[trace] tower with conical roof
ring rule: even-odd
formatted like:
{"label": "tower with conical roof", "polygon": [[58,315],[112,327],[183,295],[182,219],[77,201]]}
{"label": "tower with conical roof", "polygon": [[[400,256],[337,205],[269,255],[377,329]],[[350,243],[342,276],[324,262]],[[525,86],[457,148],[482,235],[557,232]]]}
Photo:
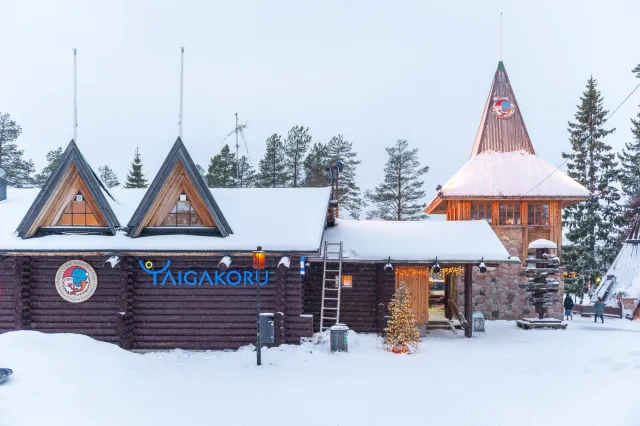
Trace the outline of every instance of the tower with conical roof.
{"label": "tower with conical roof", "polygon": [[527,255],[529,242],[539,239],[547,239],[556,243],[560,255],[562,242],[561,209],[589,198],[589,193],[587,189],[561,171],[537,156],[527,130],[520,106],[517,101],[503,62],[500,61],[494,76],[469,160],[462,167],[446,184],[438,188],[438,193],[425,209],[425,213],[446,214],[447,220],[487,220],[512,256],[518,256],[523,262]]}

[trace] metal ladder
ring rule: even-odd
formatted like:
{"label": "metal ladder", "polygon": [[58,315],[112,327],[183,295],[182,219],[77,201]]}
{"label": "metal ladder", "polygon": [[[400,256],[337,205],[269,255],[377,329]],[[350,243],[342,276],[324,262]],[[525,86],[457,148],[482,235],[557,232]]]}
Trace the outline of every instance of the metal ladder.
{"label": "metal ladder", "polygon": [[[320,322],[320,332],[324,331],[339,322],[342,274],[342,259],[343,245],[342,241],[338,243],[330,243],[325,240],[324,251],[322,296]],[[329,251],[330,247],[336,248],[340,251]]]}

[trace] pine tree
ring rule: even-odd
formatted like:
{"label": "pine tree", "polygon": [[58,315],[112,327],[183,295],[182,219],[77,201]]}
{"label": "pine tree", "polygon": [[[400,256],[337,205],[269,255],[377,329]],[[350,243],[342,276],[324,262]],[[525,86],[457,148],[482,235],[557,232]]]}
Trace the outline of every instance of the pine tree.
{"label": "pine tree", "polygon": [[288,178],[285,162],[285,155],[284,146],[280,135],[274,134],[266,140],[267,147],[265,155],[259,162],[259,170],[257,180],[257,187],[269,187],[274,188],[287,186]]}
{"label": "pine tree", "polygon": [[347,210],[353,219],[359,219],[361,212],[365,205],[361,195],[360,188],[357,186],[355,178],[356,174],[356,166],[362,162],[356,159],[357,153],[353,152],[352,143],[344,139],[341,134],[332,138],[327,145],[329,161],[332,162],[339,160],[343,162],[343,171],[337,180],[337,189],[334,198],[338,200],[339,209]]}
{"label": "pine tree", "polygon": [[147,181],[144,176],[142,169],[143,166],[141,158],[138,147],[137,146],[134,156],[134,158],[131,169],[127,176],[127,180],[124,186],[126,188],[145,188],[148,186]]}
{"label": "pine tree", "polygon": [[371,191],[366,191],[366,197],[375,205],[375,209],[369,213],[368,218],[376,218],[395,221],[418,220],[427,218],[423,211],[423,206],[417,202],[426,195],[423,189],[424,181],[419,179],[430,170],[428,166],[422,167],[418,159],[418,148],[410,149],[407,140],[397,140],[396,146],[385,148],[389,156],[384,169],[385,176],[383,182]]}
{"label": "pine tree", "polygon": [[329,166],[328,149],[327,145],[320,143],[314,143],[312,147],[303,162],[303,167],[304,177],[303,186],[310,187],[325,187],[330,185],[330,181],[325,172],[326,168]]}
{"label": "pine tree", "polygon": [[62,147],[50,151],[46,154],[47,166],[44,167],[41,172],[34,176],[34,184],[39,187],[42,187],[46,182],[49,177],[54,170],[58,163],[62,155]]}
{"label": "pine tree", "polygon": [[35,168],[32,160],[23,160],[24,150],[19,150],[15,142],[22,132],[21,128],[16,122],[11,119],[9,114],[4,114],[0,112],[0,169],[3,169],[5,173],[5,178],[10,186],[18,188],[33,186]]}
{"label": "pine tree", "polygon": [[247,188],[255,186],[256,177],[256,173],[253,167],[246,156],[242,156],[240,159],[239,170],[239,176],[238,187]]}
{"label": "pine tree", "polygon": [[604,110],[602,97],[598,89],[596,80],[591,77],[588,81],[575,117],[575,122],[568,122],[572,152],[562,154],[567,160],[568,175],[582,184],[591,192],[591,199],[565,209],[563,213],[563,224],[568,230],[566,235],[571,244],[565,247],[565,257],[571,260],[571,267],[578,273],[590,276],[593,284],[595,280],[613,261],[619,249],[617,237],[622,220],[618,203],[620,195],[615,185],[619,179],[618,164],[610,146],[604,142],[605,137],[616,130],[603,128],[608,111]]}
{"label": "pine tree", "polygon": [[289,182],[291,187],[297,187],[301,185],[303,181],[303,162],[305,158],[305,155],[311,143],[312,138],[308,131],[310,130],[301,126],[293,126],[290,130],[284,144],[286,158],[285,161],[286,170],[289,176]]}
{"label": "pine tree", "polygon": [[385,349],[397,353],[413,352],[417,350],[420,342],[420,337],[415,318],[411,306],[411,296],[409,288],[403,280],[400,284],[389,305],[389,318],[387,322],[385,341]]}
{"label": "pine tree", "polygon": [[107,188],[119,187],[120,183],[115,173],[107,164],[98,168],[101,181],[105,184]]}
{"label": "pine tree", "polygon": [[[631,119],[632,124],[631,128],[633,140],[625,143],[625,147],[619,157],[621,168],[620,182],[623,194],[626,199],[625,214],[626,224],[631,225],[632,219],[640,215],[640,205],[634,202],[640,198],[640,111],[635,119]],[[640,64],[633,70],[640,79]]]}
{"label": "pine tree", "polygon": [[225,188],[236,187],[236,166],[235,155],[231,152],[228,144],[225,144],[222,148],[219,154],[212,157],[207,172],[206,178],[208,186],[212,188]]}

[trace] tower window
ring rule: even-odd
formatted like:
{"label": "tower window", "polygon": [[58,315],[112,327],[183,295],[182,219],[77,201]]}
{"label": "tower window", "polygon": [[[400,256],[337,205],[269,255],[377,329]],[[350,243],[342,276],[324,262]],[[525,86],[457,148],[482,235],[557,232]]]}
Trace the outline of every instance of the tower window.
{"label": "tower window", "polygon": [[499,206],[499,225],[521,225],[520,207],[520,203],[501,203]]}
{"label": "tower window", "polygon": [[534,204],[530,203],[528,206],[528,225],[548,226],[550,225],[549,216],[549,204]]}
{"label": "tower window", "polygon": [[492,203],[471,203],[471,220],[485,220],[490,223],[492,222]]}

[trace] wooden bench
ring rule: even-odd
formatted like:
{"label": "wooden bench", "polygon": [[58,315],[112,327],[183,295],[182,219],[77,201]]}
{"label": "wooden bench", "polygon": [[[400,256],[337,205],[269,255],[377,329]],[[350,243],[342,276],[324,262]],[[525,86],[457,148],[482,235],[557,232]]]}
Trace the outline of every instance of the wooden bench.
{"label": "wooden bench", "polygon": [[[578,314],[582,317],[590,317],[594,315],[595,309],[593,305],[575,305],[572,309],[572,313]],[[604,316],[612,318],[622,318],[623,314],[622,309],[623,308],[617,307],[604,306]]]}

